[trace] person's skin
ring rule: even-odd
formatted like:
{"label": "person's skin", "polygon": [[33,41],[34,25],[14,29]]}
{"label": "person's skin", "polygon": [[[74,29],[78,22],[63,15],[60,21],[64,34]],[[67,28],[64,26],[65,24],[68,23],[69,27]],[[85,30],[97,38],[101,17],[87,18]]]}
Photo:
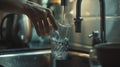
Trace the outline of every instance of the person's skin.
{"label": "person's skin", "polygon": [[41,36],[49,34],[52,29],[54,28],[56,31],[58,28],[56,24],[55,19],[52,13],[49,9],[41,7],[41,6],[35,3],[30,1],[18,0],[0,0],[0,11],[8,12],[19,13],[23,13],[27,15],[30,19],[34,25],[38,35]]}

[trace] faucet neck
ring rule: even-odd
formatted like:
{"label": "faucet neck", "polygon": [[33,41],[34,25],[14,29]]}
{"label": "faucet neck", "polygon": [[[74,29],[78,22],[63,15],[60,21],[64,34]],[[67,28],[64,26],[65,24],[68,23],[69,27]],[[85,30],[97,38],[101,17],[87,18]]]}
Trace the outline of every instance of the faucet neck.
{"label": "faucet neck", "polygon": [[101,37],[102,43],[106,42],[106,29],[105,16],[105,4],[104,0],[99,0],[100,4],[100,19],[101,17],[100,21],[100,25]]}
{"label": "faucet neck", "polygon": [[77,0],[76,5],[76,19],[80,17],[81,17],[81,12],[82,0]]}

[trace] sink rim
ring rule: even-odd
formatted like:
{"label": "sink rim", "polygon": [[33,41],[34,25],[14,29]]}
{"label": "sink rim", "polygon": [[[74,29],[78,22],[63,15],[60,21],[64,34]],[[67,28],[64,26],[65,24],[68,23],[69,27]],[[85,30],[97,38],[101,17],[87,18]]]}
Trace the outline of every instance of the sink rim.
{"label": "sink rim", "polygon": [[[18,51],[14,51],[17,49],[12,49],[13,50],[9,49],[11,50],[4,50],[0,51],[0,57],[8,57],[21,56],[25,56],[36,55],[40,55],[51,54],[51,49],[18,49],[16,50]],[[81,56],[82,57],[89,58],[89,53],[79,52],[70,50],[67,52],[71,55]],[[25,50],[25,52],[23,51]],[[20,52],[21,51],[23,52]],[[8,53],[7,54],[7,52],[8,52]]]}
{"label": "sink rim", "polygon": [[120,49],[120,42],[108,42],[104,43],[96,44],[95,47],[97,49]]}

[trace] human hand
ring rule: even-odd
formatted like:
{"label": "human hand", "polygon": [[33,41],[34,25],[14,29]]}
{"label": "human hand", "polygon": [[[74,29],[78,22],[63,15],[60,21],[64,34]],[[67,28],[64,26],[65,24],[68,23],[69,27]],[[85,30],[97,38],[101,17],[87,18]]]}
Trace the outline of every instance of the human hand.
{"label": "human hand", "polygon": [[31,20],[35,27],[37,33],[39,36],[43,35],[41,36],[49,34],[52,29],[54,28],[56,30],[59,28],[57,27],[55,19],[51,11],[52,10],[50,10],[46,8],[44,8],[37,4],[33,2],[28,1],[24,4],[24,7],[23,11]]}

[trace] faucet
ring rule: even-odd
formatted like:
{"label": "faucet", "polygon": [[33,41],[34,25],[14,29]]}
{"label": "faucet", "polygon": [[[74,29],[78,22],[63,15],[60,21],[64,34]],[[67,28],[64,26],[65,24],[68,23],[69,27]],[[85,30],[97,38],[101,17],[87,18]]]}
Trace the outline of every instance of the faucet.
{"label": "faucet", "polygon": [[[105,4],[104,0],[99,0],[100,6],[100,38],[102,43],[106,42],[106,30],[105,27],[106,29],[105,16]],[[82,20],[81,13],[81,6],[82,0],[77,0],[76,7],[76,12],[75,25],[75,32],[81,32],[81,23],[83,19]]]}

